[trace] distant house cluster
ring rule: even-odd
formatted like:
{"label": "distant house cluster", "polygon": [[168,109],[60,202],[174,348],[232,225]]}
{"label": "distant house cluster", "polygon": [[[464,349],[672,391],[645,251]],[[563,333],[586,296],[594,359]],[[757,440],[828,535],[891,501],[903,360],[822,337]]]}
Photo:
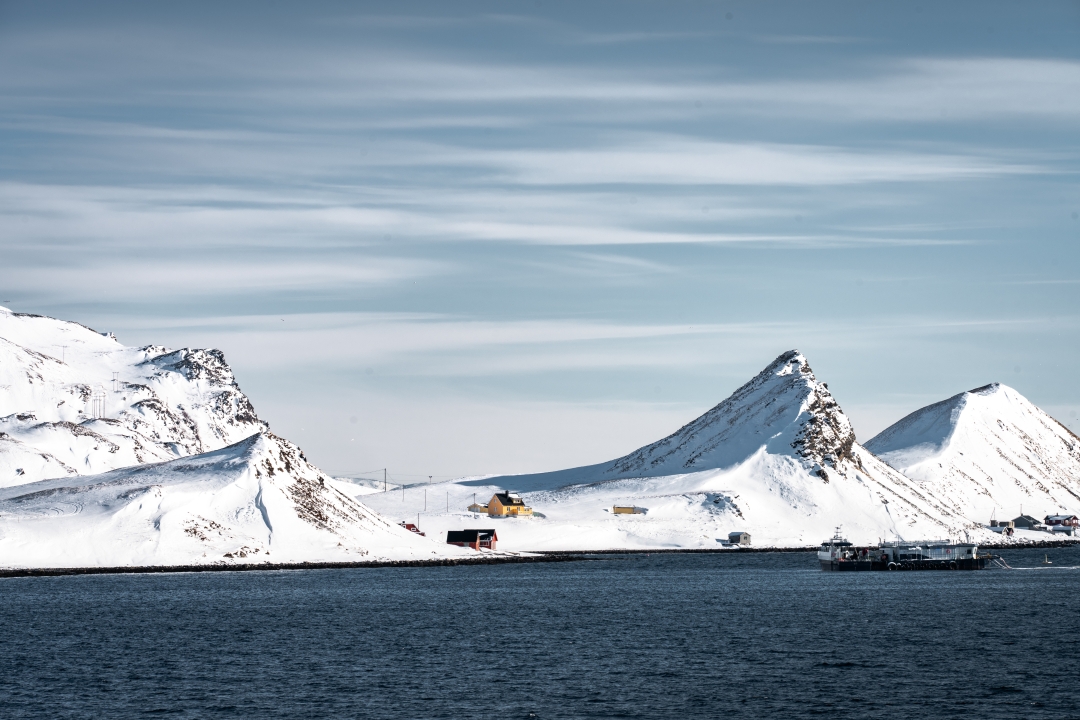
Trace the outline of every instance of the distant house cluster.
{"label": "distant house cluster", "polygon": [[1003,521],[992,519],[990,523],[990,529],[1005,535],[1012,535],[1016,529],[1059,533],[1071,536],[1077,533],[1080,521],[1076,515],[1064,514],[1046,515],[1042,521],[1030,515],[1023,514],[1011,520]]}

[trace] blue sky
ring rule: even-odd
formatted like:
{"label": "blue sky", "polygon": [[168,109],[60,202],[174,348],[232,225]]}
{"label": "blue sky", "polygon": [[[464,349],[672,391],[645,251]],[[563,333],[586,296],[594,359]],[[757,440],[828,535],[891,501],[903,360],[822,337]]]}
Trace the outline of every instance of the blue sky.
{"label": "blue sky", "polygon": [[916,407],[995,380],[1011,385],[1077,431],[1080,318],[1080,3],[866,3],[552,2],[477,3],[0,3],[0,302],[17,310],[54,315],[116,332],[123,343],[221,347],[261,415],[329,472],[350,473],[387,466],[401,478],[552,469],[608,459],[673,430],[720,400],[783,351],[799,347],[848,412],[862,441]]}

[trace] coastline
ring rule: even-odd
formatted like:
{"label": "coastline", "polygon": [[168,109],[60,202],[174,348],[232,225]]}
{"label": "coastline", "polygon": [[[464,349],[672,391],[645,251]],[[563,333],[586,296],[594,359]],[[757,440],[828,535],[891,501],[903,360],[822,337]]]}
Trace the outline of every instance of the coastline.
{"label": "coastline", "polygon": [[268,563],[147,566],[84,567],[60,568],[0,568],[0,578],[35,577],[50,577],[82,575],[228,572],[313,570],[332,569],[349,569],[411,567],[440,567],[576,561],[581,558],[546,555],[502,555],[496,556],[481,556],[473,558],[450,558],[426,560],[399,560],[340,562]]}
{"label": "coastline", "polygon": [[[78,567],[70,568],[0,568],[0,578],[39,577],[52,577],[84,575],[273,571],[289,571],[335,569],[365,569],[419,567],[441,567],[582,561],[596,555],[616,555],[760,553],[800,553],[817,551],[817,545],[801,547],[760,547],[621,549],[528,551],[523,555],[480,556],[473,558],[450,558],[426,560],[400,560],[336,562],[272,563],[155,566]],[[980,549],[995,550],[1019,550],[1067,547],[1080,545],[1079,538],[1071,540],[1053,540],[1010,543],[980,544]]]}

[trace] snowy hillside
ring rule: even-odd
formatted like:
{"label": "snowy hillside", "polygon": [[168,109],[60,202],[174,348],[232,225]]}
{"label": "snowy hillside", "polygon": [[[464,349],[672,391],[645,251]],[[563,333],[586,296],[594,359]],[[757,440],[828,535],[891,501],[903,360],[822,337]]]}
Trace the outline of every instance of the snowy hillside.
{"label": "snowy hillside", "polygon": [[0,490],[0,567],[69,567],[173,565],[177,564],[394,560],[418,560],[449,556],[468,556],[472,551],[434,543],[382,518],[346,494],[341,486],[310,464],[296,446],[265,431],[222,449],[164,463],[135,466],[89,477],[53,479]]}
{"label": "snowy hillside", "polygon": [[[796,351],[785,353],[719,405],[666,438],[613,461],[559,472],[467,480],[428,488],[441,504],[443,492],[456,511],[425,515],[426,528],[442,530],[495,522],[504,549],[549,549],[643,547],[714,547],[732,531],[750,531],[755,545],[802,546],[820,543],[840,524],[851,540],[866,542],[898,534],[904,538],[990,535],[952,512],[934,496],[857,444],[849,421],[825,385],[818,381],[804,357]],[[544,518],[495,520],[460,512],[471,500],[473,492],[484,503],[497,488],[517,489]],[[412,489],[412,502],[394,493],[366,495],[365,502],[385,513],[405,518],[419,512],[419,491]],[[645,506],[648,514],[614,516],[610,511],[613,504]]]}
{"label": "snowy hillside", "polygon": [[357,486],[338,483],[310,464],[296,446],[270,433],[236,383],[221,353],[215,350],[169,350],[159,347],[129,348],[80,324],[0,309],[0,567],[59,567],[426,559],[467,555],[471,552],[423,538],[385,520],[353,498]]}
{"label": "snowy hillside", "polygon": [[221,353],[215,350],[170,350],[160,347],[129,348],[80,324],[33,315],[19,314],[0,307],[0,488],[55,477],[94,474],[137,464],[170,460],[225,447],[264,429],[247,397],[240,391]]}
{"label": "snowy hillside", "polygon": [[1073,514],[1080,511],[1080,439],[1013,389],[997,383],[965,392],[912,413],[870,440],[866,446],[890,464],[945,501],[951,510],[973,521],[986,523],[996,511],[998,519],[1011,519],[1023,512],[1037,517],[1062,512]]}

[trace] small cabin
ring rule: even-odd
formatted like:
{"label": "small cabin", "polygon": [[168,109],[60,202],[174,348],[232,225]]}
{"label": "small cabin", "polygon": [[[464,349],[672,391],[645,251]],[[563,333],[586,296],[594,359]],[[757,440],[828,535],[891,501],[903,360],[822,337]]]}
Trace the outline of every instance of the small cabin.
{"label": "small cabin", "polygon": [[751,537],[749,533],[745,532],[731,532],[728,536],[728,543],[734,545],[747,545],[751,544]]}
{"label": "small cabin", "polygon": [[497,536],[495,529],[466,529],[458,531],[448,531],[447,536],[447,544],[465,547],[470,547],[475,550],[479,550],[483,548],[492,550],[496,550]]}
{"label": "small cabin", "polygon": [[1015,522],[1011,520],[1005,521],[999,521],[995,519],[990,520],[990,528],[1004,528],[1015,529]]}
{"label": "small cabin", "polygon": [[1014,527],[1018,529],[1039,530],[1044,530],[1045,526],[1036,518],[1026,515],[1021,515],[1013,520]]}
{"label": "small cabin", "polygon": [[476,513],[488,513],[488,505],[483,505],[475,502],[468,507],[468,511]]}
{"label": "small cabin", "polygon": [[524,500],[516,493],[508,491],[501,493],[496,493],[489,502],[487,506],[487,512],[489,516],[531,516],[533,513],[533,509],[525,505]]}
{"label": "small cabin", "polygon": [[407,530],[425,537],[426,533],[421,532],[418,526],[414,524],[405,522],[402,522],[398,524]]}
{"label": "small cabin", "polygon": [[613,514],[646,514],[647,510],[648,509],[636,506],[621,506],[615,505],[612,509]]}

